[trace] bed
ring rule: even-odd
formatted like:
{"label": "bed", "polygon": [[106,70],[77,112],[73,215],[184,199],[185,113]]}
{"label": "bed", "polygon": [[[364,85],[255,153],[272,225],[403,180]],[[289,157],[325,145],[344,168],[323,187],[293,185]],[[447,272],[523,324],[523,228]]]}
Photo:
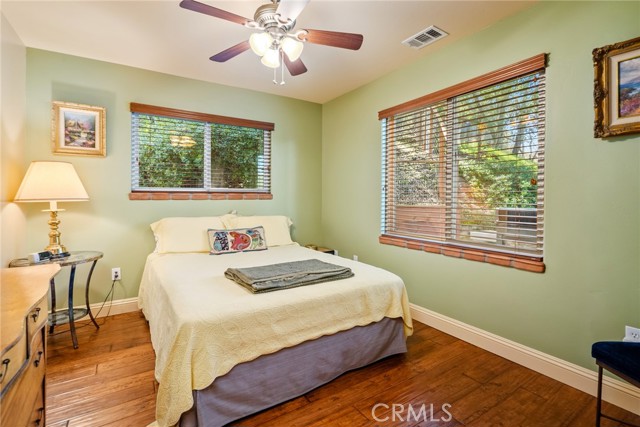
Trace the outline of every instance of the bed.
{"label": "bed", "polygon": [[[403,281],[392,273],[372,266],[305,248],[291,241],[289,233],[290,219],[281,216],[247,217],[229,215],[220,217],[176,218],[164,219],[152,225],[157,244],[156,250],[147,257],[139,292],[139,305],[149,322],[152,342],[156,355],[155,377],[159,384],[156,408],[158,426],[204,427],[220,426],[303,394],[352,369],[362,367],[388,356],[406,351],[405,339],[413,332],[407,296]],[[259,294],[254,294],[226,277],[224,272],[230,268],[243,268],[314,259],[352,269],[353,277]],[[235,230],[247,226],[264,228],[265,247],[254,250],[236,250],[212,255],[211,230]]]}

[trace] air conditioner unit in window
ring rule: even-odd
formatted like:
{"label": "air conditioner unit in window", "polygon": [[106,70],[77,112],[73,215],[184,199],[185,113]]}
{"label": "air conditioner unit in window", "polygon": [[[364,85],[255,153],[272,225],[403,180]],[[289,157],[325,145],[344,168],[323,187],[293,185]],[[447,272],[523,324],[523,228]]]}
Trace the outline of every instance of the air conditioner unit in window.
{"label": "air conditioner unit in window", "polygon": [[520,243],[536,243],[537,233],[537,213],[535,208],[497,208],[497,215],[498,217],[496,227],[498,242],[506,246],[520,246]]}

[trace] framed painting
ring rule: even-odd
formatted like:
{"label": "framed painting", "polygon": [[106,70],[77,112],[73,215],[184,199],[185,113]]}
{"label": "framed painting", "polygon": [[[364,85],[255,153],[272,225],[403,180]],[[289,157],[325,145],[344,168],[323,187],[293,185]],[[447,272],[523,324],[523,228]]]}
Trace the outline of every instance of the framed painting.
{"label": "framed painting", "polygon": [[633,39],[599,48],[593,49],[594,77],[594,108],[595,112],[594,137],[603,138],[640,132],[640,37]]}
{"label": "framed painting", "polygon": [[54,101],[52,113],[52,150],[54,154],[93,156],[105,157],[106,153],[106,110],[102,107],[92,106],[58,101]]}

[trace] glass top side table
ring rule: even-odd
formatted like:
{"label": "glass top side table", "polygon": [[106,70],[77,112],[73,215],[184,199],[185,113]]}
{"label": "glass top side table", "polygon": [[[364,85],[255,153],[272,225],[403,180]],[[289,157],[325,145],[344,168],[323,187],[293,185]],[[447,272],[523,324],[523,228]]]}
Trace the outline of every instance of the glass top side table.
{"label": "glass top side table", "polygon": [[[68,308],[59,310],[56,310],[56,304],[55,281],[52,277],[50,281],[51,297],[51,313],[49,317],[50,328],[49,333],[53,333],[54,327],[61,324],[69,323],[72,341],[75,350],[78,346],[76,333],[75,321],[89,315],[91,320],[97,329],[100,329],[90,309],[89,296],[90,282],[96,264],[99,259],[103,257],[103,253],[95,251],[72,251],[69,256],[61,258],[55,258],[37,263],[32,263],[26,258],[13,259],[9,264],[9,267],[23,267],[32,265],[56,263],[63,267],[69,266],[71,268],[70,272],[68,290]],[[86,279],[85,290],[85,298],[86,308],[74,308],[73,299],[73,294],[76,269],[77,265],[85,263],[92,263]]]}

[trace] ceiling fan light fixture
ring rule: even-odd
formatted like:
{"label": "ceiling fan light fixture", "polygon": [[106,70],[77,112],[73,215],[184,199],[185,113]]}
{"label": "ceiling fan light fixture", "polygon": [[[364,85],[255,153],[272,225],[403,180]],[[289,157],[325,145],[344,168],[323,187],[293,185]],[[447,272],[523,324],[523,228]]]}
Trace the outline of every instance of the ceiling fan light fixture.
{"label": "ceiling fan light fixture", "polygon": [[280,65],[280,54],[278,49],[268,49],[262,57],[261,62],[266,66],[272,68],[278,68]]}
{"label": "ceiling fan light fixture", "polygon": [[281,43],[281,47],[284,52],[288,57],[290,61],[296,61],[300,56],[303,50],[304,44],[301,42],[289,37],[284,37]]}
{"label": "ceiling fan light fixture", "polygon": [[305,43],[309,43],[352,50],[360,49],[364,37],[360,34],[331,31],[303,29],[294,31],[296,20],[310,0],[274,0],[257,8],[254,14],[254,20],[200,2],[196,0],[181,0],[180,7],[217,18],[232,22],[257,31],[250,38],[212,56],[208,59],[217,62],[225,62],[250,49],[261,58],[263,65],[274,69],[274,83],[284,84],[284,79],[278,82],[276,78],[276,70],[281,67],[282,77],[286,68],[292,76],[297,76],[308,71],[300,57]]}
{"label": "ceiling fan light fixture", "polygon": [[259,56],[264,56],[272,45],[274,41],[271,35],[267,32],[260,32],[258,33],[254,33],[250,36],[249,43],[252,50],[255,53]]}

